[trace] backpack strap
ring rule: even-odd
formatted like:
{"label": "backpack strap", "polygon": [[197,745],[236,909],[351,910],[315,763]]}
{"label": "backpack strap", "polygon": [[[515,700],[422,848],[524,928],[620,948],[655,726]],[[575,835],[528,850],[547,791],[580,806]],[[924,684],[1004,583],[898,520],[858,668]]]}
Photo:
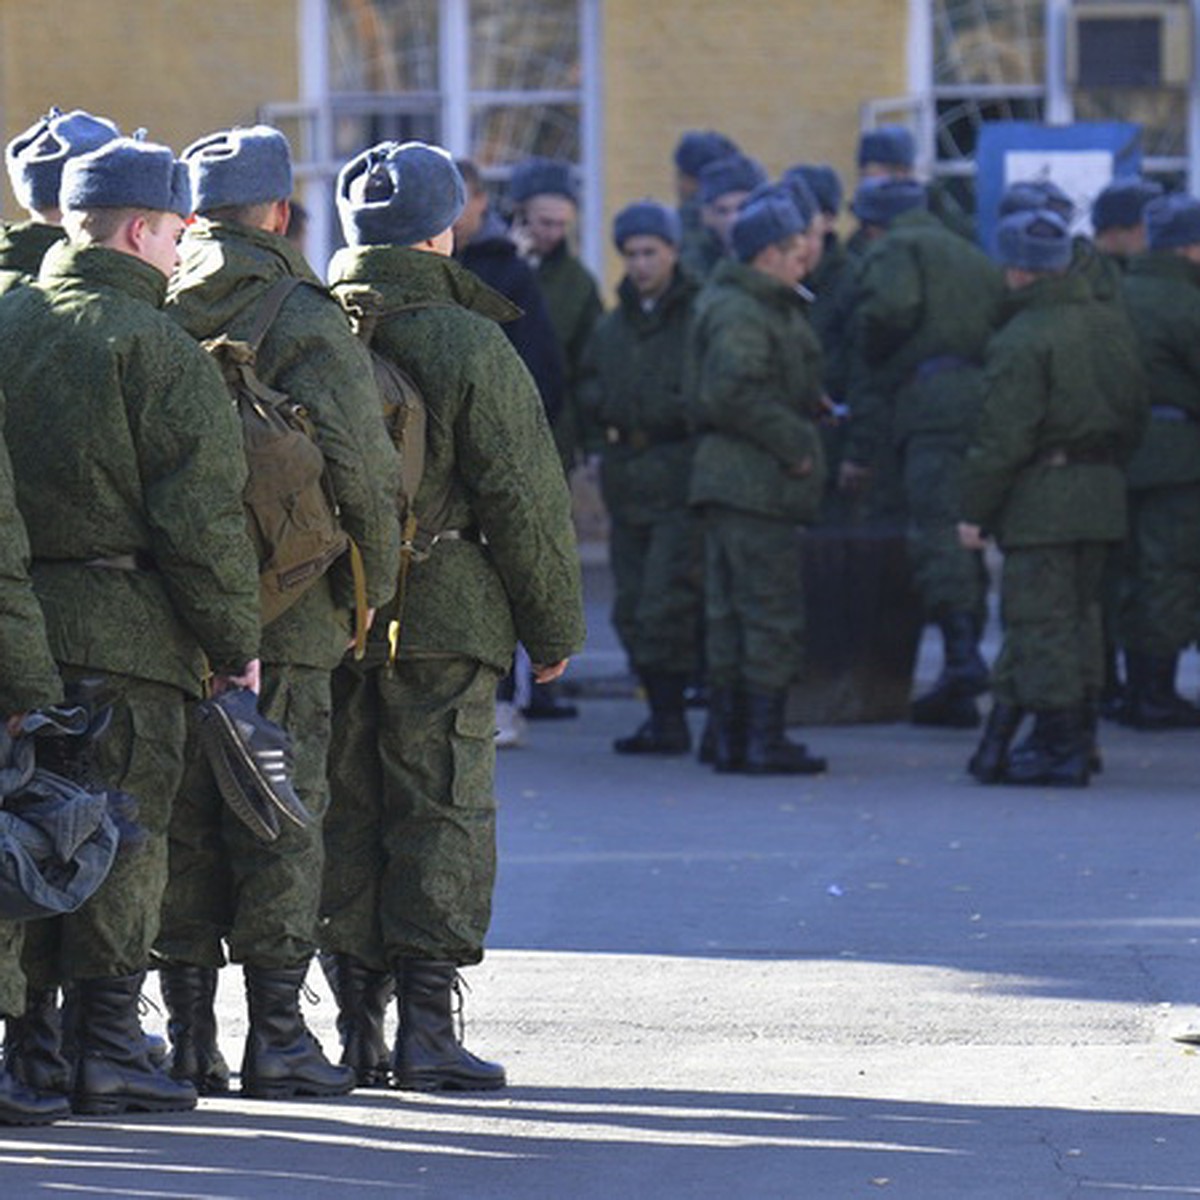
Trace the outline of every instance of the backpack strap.
{"label": "backpack strap", "polygon": [[271,285],[260,304],[253,324],[245,339],[253,351],[257,352],[265,336],[278,317],[285,301],[297,287],[305,285],[306,281],[296,276],[286,275]]}

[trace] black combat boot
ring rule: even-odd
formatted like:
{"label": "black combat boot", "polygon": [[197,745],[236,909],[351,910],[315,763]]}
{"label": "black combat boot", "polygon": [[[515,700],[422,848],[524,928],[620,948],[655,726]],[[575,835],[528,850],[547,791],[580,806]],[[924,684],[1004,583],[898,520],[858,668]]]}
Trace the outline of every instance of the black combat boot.
{"label": "black combat boot", "polygon": [[1099,698],[1100,715],[1109,720],[1120,720],[1126,704],[1126,684],[1122,679],[1119,665],[1120,651],[1116,646],[1106,646],[1104,665],[1104,679]]}
{"label": "black combat boot", "polygon": [[1068,787],[1085,787],[1089,781],[1089,747],[1082,708],[1041,710],[1035,714],[1035,725],[1032,735],[1024,745],[1011,753],[1001,782],[1010,784]]}
{"label": "black combat boot", "polygon": [[57,1002],[57,988],[28,991],[25,1012],[19,1017],[7,1018],[4,1045],[4,1066],[17,1081],[35,1093],[69,1095],[72,1084],[72,1066],[64,1053],[62,1015]]}
{"label": "black combat boot", "polygon": [[1025,709],[997,701],[992,705],[979,746],[968,762],[968,772],[981,783],[992,784],[1001,782],[1007,763],[1010,745],[1025,715]]}
{"label": "black combat boot", "polygon": [[168,1014],[168,1035],[172,1047],[169,1074],[173,1079],[190,1081],[201,1096],[228,1093],[230,1086],[230,1070],[218,1047],[216,1018],[214,1006],[218,980],[218,969],[188,964],[164,963],[159,970],[161,992]]}
{"label": "black combat boot", "polygon": [[1126,655],[1128,678],[1126,702],[1122,717],[1122,723],[1138,730],[1163,730],[1200,727],[1200,709],[1177,694],[1175,683],[1178,655],[1158,656],[1131,652]]}
{"label": "black combat boot", "polygon": [[687,681],[686,675],[664,672],[645,671],[641,675],[651,715],[631,736],[616,739],[613,744],[614,751],[621,754],[682,755],[691,752],[691,738],[686,719],[684,694]]}
{"label": "black combat boot", "polygon": [[309,965],[304,963],[293,967],[271,968],[246,965],[244,969],[249,1018],[249,1026],[241,1072],[241,1094],[262,1099],[280,1099],[298,1096],[331,1096],[349,1093],[355,1085],[355,1075],[351,1068],[330,1063],[304,1021],[299,1008],[300,991]]}
{"label": "black combat boot", "polygon": [[1103,760],[1098,742],[1099,723],[1102,712],[1102,694],[1093,692],[1086,695],[1082,711],[1083,732],[1087,749],[1089,775],[1097,775],[1103,772]]}
{"label": "black combat boot", "polygon": [[785,735],[786,690],[747,688],[745,693],[746,719],[745,759],[741,769],[742,773],[755,775],[778,774],[818,774],[827,771],[826,759],[809,755],[806,746],[789,741]]}
{"label": "black combat boot", "polygon": [[701,741],[699,760],[712,765],[718,773],[735,773],[741,770],[745,761],[746,727],[745,696],[741,689],[735,686],[712,687],[710,694],[709,713]]}
{"label": "black combat boot", "polygon": [[185,1111],[195,1108],[198,1093],[189,1082],[174,1080],[151,1062],[138,1016],[138,1003],[145,972],[133,975],[76,981],[74,986],[77,1009],[77,1037],[78,1055],[71,1108],[77,1113],[89,1115],[113,1115],[131,1111]]}
{"label": "black combat boot", "polygon": [[973,728],[979,725],[980,717],[975,698],[988,688],[988,668],[978,649],[981,633],[979,622],[973,613],[950,613],[939,623],[943,639],[944,655],[942,672],[929,691],[914,701],[911,708],[911,722],[918,725],[958,728]]}
{"label": "black combat boot", "polygon": [[399,1021],[392,1065],[394,1086],[403,1090],[430,1091],[488,1091],[503,1088],[507,1082],[504,1068],[499,1064],[482,1060],[465,1049],[456,1033],[452,997],[458,989],[456,965],[452,962],[404,959],[396,972]]}
{"label": "black combat boot", "polygon": [[29,1087],[16,1078],[6,1060],[0,1067],[0,1126],[28,1126],[45,1125],[69,1116],[71,1109],[65,1095],[41,1093]]}
{"label": "black combat boot", "polygon": [[394,978],[389,972],[374,970],[355,957],[345,954],[322,955],[322,963],[338,1004],[337,1026],[342,1046],[341,1064],[353,1069],[358,1087],[387,1087],[390,1083],[390,1056],[384,1033],[384,1025],[387,1009],[395,990]]}

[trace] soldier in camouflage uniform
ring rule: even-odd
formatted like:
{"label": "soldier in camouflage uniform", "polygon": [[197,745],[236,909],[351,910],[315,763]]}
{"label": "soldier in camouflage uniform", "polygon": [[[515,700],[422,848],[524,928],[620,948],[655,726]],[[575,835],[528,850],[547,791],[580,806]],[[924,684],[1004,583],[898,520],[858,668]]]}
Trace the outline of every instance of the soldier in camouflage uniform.
{"label": "soldier in camouflage uniform", "polygon": [[602,469],[603,494],[610,519],[610,557],[616,588],[612,619],[630,662],[643,683],[651,715],[634,734],[614,741],[617,753],[684,754],[691,746],[685,715],[684,689],[696,670],[701,611],[701,536],[696,516],[687,506],[687,491],[695,443],[690,430],[682,380],[686,337],[697,284],[678,267],[680,228],[675,212],[651,200],[628,205],[614,219],[614,241],[627,266],[618,290],[619,306],[600,319],[585,354],[579,401],[590,419],[605,429]]}
{"label": "soldier in camouflage uniform", "polygon": [[449,156],[438,147],[384,142],[344,166],[336,195],[348,247],[329,266],[333,291],[348,309],[376,314],[372,350],[406,369],[421,391],[429,418],[425,470],[415,498],[415,556],[397,599],[380,612],[364,663],[347,662],[335,673],[331,789],[321,941],[328,951],[394,977],[399,1003],[399,1031],[393,1058],[395,1084],[403,1088],[472,1090],[503,1087],[504,1069],[467,1053],[456,1037],[451,1008],[457,968],[480,961],[490,916],[495,867],[494,712],[496,685],[520,638],[544,681],[559,676],[583,639],[581,584],[565,483],[534,383],[497,323],[516,314],[513,305],[451,259],[452,225],[464,203],[463,183]]}
{"label": "soldier in camouflage uniform", "polygon": [[999,272],[982,252],[953,234],[926,210],[924,188],[912,180],[876,179],[859,185],[854,208],[866,227],[882,231],[862,257],[858,272],[850,404],[852,413],[843,468],[870,469],[877,445],[888,440],[899,460],[907,512],[909,555],[926,619],[939,625],[943,642],[943,670],[931,690],[913,702],[912,719],[916,724],[973,727],[980,721],[974,697],[987,688],[987,668],[978,650],[986,611],[987,580],[981,553],[965,550],[958,544],[959,478],[964,450],[972,435],[982,401],[982,363],[984,347],[997,322],[1002,289]]}
{"label": "soldier in camouflage uniform", "polygon": [[104,118],[97,118],[81,110],[63,114],[53,107],[47,115],[7,144],[5,155],[10,182],[19,203],[29,214],[30,220],[0,227],[0,294],[36,276],[45,252],[64,237],[59,206],[59,192],[63,167],[71,157],[94,150],[120,134],[117,127]]}
{"label": "soldier in camouflage uniform", "polygon": [[[967,549],[981,549],[985,532],[995,536],[1006,557],[1001,591],[1004,643],[992,675],[993,708],[969,770],[980,782],[1084,786],[1097,762],[1089,702],[1101,685],[1100,585],[1108,548],[1124,536],[1126,512],[1121,460],[1140,435],[1145,419],[1145,383],[1134,342],[1117,308],[1094,298],[1085,277],[1068,270],[1072,252],[1068,225],[1051,210],[1029,210],[1009,215],[999,225],[998,252],[1010,293],[1003,324],[986,349],[984,410],[967,456],[962,485],[960,537]],[[1036,721],[1028,742],[1009,753],[1009,745],[1025,712],[1033,712]]]}
{"label": "soldier in camouflage uniform", "polygon": [[803,603],[796,526],[816,515],[824,483],[823,453],[814,423],[822,401],[820,347],[806,320],[805,303],[796,289],[809,257],[804,221],[789,194],[781,189],[746,204],[731,231],[736,258],[722,263],[696,301],[686,390],[695,400],[700,434],[688,497],[704,519],[706,642],[715,769],[758,774],[821,772],[827,764],[783,735],[787,689],[800,673],[803,648]]}
{"label": "soldier in camouflage uniform", "polygon": [[1130,515],[1130,598],[1125,643],[1128,682],[1121,720],[1139,729],[1183,728],[1200,726],[1200,710],[1177,694],[1175,683],[1178,656],[1197,636],[1196,608],[1200,585],[1200,201],[1179,194],[1153,200],[1144,210],[1150,251],[1133,259],[1124,281],[1125,306],[1135,330],[1150,387],[1150,420],[1144,437],[1128,468]]}
{"label": "soldier in camouflage uniform", "polygon": [[[11,464],[5,444],[0,439],[0,718],[5,719],[62,701],[62,685],[47,639],[42,614],[29,581],[29,548],[27,535],[16,506]],[[0,1066],[0,1125],[39,1125],[69,1115],[70,1106],[62,1095],[42,1092],[23,1081],[12,1068],[16,1065],[7,1052]],[[25,981],[20,962],[23,924],[0,919],[0,1011],[10,1027],[22,1017],[27,1005]],[[0,395],[0,427],[3,423],[3,399]]]}
{"label": "soldier in camouflage uniform", "polygon": [[767,182],[766,172],[756,161],[736,152],[707,162],[699,172],[697,193],[700,204],[700,228],[696,233],[685,238],[681,247],[681,263],[692,276],[702,281],[708,278],[719,263],[731,256],[730,233],[740,207],[754,189]]}
{"label": "soldier in camouflage uniform", "polygon": [[[340,1094],[354,1085],[354,1072],[328,1063],[300,1016],[299,994],[315,945],[323,857],[322,822],[328,802],[326,768],[331,716],[330,677],[351,637],[354,594],[344,560],[325,573],[263,630],[261,712],[288,731],[294,748],[294,786],[312,821],[305,829],[286,822],[275,842],[264,844],[223,804],[206,757],[192,736],[185,779],[175,805],[170,832],[170,875],[157,951],[173,1049],[172,1075],[193,1082],[202,1094],[228,1090],[228,1071],[217,1047],[213,1000],[225,954],[243,966],[250,1018],[241,1078],[242,1093],[270,1097]],[[304,281],[288,295],[256,353],[256,373],[262,382],[303,405],[315,427],[340,523],[361,551],[368,606],[377,607],[394,594],[399,562],[399,528],[395,505],[399,463],[384,423],[367,350],[349,328],[345,315],[286,236],[292,178],[289,146],[280,131],[262,126],[210,134],[184,151],[199,217],[181,242],[181,262],[168,295],[167,312],[200,342],[221,334],[246,339],[271,288],[287,277]],[[363,983],[346,972],[337,985],[362,991]]]}
{"label": "soldier in camouflage uniform", "polygon": [[[46,250],[66,237],[60,225],[59,194],[63,167],[69,158],[87,152],[118,136],[118,130],[109,122],[78,110],[65,115],[53,107],[47,115],[7,144],[5,156],[10,183],[19,202],[29,213],[29,221],[0,226],[0,295],[35,278]],[[45,989],[12,1006],[6,1042],[29,1036],[31,1028],[57,1020],[57,989]],[[0,955],[0,993],[24,990],[25,978],[16,956]]]}
{"label": "soldier in camouflage uniform", "polygon": [[703,168],[711,161],[739,153],[737,145],[725,135],[714,130],[691,130],[682,135],[676,146],[673,157],[678,208],[682,234],[681,250],[705,239],[700,188],[700,175]]}
{"label": "soldier in camouflage uniform", "polygon": [[[37,284],[15,289],[0,301],[0,370],[9,400],[7,429],[21,511],[28,515],[35,587],[46,614],[50,645],[66,682],[102,674],[114,705],[111,727],[96,746],[94,768],[98,781],[134,795],[146,837],[137,851],[119,857],[106,881],[78,912],[29,925],[25,963],[32,991],[72,985],[77,1012],[73,1107],[82,1113],[192,1108],[195,1088],[172,1080],[149,1063],[136,1009],[166,883],[168,819],[183,767],[185,699],[200,694],[202,677],[211,668],[215,687],[258,684],[257,570],[241,504],[245,474],[240,431],[219,372],[204,352],[160,311],[190,200],[186,170],[165,147],[117,138],[64,167],[62,205],[69,240],[46,253]],[[70,1074],[49,1037],[26,1067],[63,1093],[71,1087]]]}

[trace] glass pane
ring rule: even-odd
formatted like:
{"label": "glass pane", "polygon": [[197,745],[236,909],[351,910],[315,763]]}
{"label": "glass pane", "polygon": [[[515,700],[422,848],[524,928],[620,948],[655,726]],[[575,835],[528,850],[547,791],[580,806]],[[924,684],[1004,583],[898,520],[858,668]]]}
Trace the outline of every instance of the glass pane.
{"label": "glass pane", "polygon": [[1045,0],[933,0],[934,86],[959,84],[990,85],[1019,84],[1040,85],[1044,79],[1044,56]]}
{"label": "glass pane", "polygon": [[1119,89],[1077,90],[1074,95],[1075,118],[1081,121],[1129,121],[1143,126],[1142,154],[1149,157],[1186,157],[1188,152],[1187,141],[1188,93],[1181,89]]}
{"label": "glass pane", "polygon": [[385,140],[400,142],[418,140],[434,143],[439,142],[439,124],[437,114],[432,111],[397,112],[357,114],[338,113],[335,101],[333,127],[334,153],[339,162],[347,160],[362,150]]}
{"label": "glass pane", "polygon": [[1041,121],[1044,109],[1041,98],[1000,97],[983,99],[966,93],[960,96],[939,98],[936,104],[936,156],[940,161],[949,160],[973,159],[981,126],[987,121],[1012,120]]}
{"label": "glass pane", "polygon": [[439,85],[438,58],[439,0],[329,0],[329,10],[331,87],[334,92],[397,92],[436,91]]}
{"label": "glass pane", "polygon": [[477,91],[513,90],[522,91],[579,89],[581,76],[579,0],[470,0],[470,31],[471,89]]}
{"label": "glass pane", "polygon": [[534,105],[493,105],[476,107],[472,113],[471,141],[473,156],[481,167],[505,167],[532,155],[578,161],[581,155],[580,136],[580,107],[574,104]]}

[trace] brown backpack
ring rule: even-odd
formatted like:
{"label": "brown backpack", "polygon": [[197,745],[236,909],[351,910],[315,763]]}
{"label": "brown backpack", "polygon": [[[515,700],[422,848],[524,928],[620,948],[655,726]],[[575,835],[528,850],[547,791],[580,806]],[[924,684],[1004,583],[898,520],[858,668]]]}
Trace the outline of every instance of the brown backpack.
{"label": "brown backpack", "polygon": [[243,341],[223,334],[202,343],[220,368],[241,419],[248,473],[244,499],[249,529],[259,560],[261,621],[265,626],[290,608],[347,549],[351,542],[339,523],[337,506],[312,421],[302,403],[265,385],[255,372],[256,354],[289,295],[306,281],[288,275],[275,283],[264,296],[253,326]]}

